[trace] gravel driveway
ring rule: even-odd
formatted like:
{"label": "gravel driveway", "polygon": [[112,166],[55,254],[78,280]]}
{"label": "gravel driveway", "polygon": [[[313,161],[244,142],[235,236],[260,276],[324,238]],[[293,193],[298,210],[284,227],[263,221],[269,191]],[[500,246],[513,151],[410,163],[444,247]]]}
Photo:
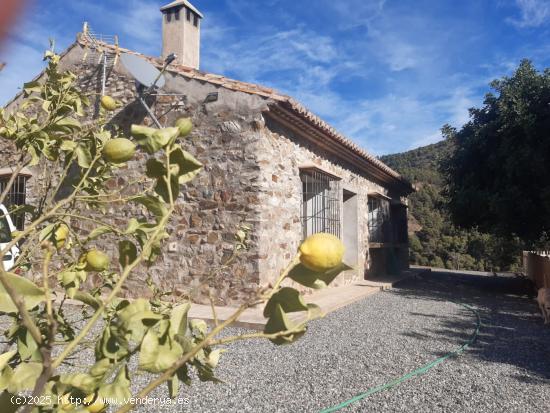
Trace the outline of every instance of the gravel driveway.
{"label": "gravel driveway", "polygon": [[[180,396],[190,399],[187,406],[143,406],[135,410],[141,412],[316,412],[340,403],[372,387],[385,383],[429,362],[463,344],[474,331],[476,319],[471,312],[447,300],[463,301],[479,308],[483,324],[477,342],[459,357],[446,361],[425,374],[354,404],[342,411],[357,412],[550,412],[550,327],[543,326],[535,300],[506,294],[510,288],[509,280],[458,274],[431,273],[403,282],[394,290],[377,294],[331,314],[313,323],[304,337],[293,345],[280,347],[260,340],[234,343],[222,357],[216,374],[225,384],[200,383],[197,379],[191,387],[182,386]],[[148,380],[145,374],[134,377],[135,394]],[[152,397],[167,398],[166,386],[153,392]],[[243,329],[229,329],[228,334],[243,333]],[[81,353],[76,357],[85,359],[88,355]]]}
{"label": "gravel driveway", "polygon": [[[390,381],[454,349],[468,339],[475,327],[475,316],[467,310],[446,300],[461,300],[479,308],[483,324],[478,341],[460,357],[446,362],[429,371],[388,391],[376,394],[343,410],[361,412],[550,412],[550,328],[544,328],[534,300],[505,294],[508,286],[506,280],[453,274],[433,273],[403,282],[394,290],[378,294],[334,313],[312,324],[307,334],[292,346],[277,347],[262,341],[235,343],[223,357],[217,374],[226,384],[218,385],[195,382],[191,388],[183,388],[182,394],[191,400],[186,412],[316,412],[339,403],[374,386]],[[176,410],[159,407],[139,410],[154,412]],[[163,397],[164,390],[155,394]]]}

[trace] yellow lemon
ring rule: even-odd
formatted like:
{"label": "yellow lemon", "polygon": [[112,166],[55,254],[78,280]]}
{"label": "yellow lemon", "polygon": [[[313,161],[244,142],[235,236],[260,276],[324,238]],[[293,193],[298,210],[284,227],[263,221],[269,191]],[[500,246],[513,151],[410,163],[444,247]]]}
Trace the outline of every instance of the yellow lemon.
{"label": "yellow lemon", "polygon": [[175,125],[179,130],[179,134],[182,138],[186,136],[192,131],[193,127],[193,126],[192,122],[190,118],[181,118],[176,121]]}
{"label": "yellow lemon", "polygon": [[84,400],[85,407],[88,412],[93,413],[98,413],[104,410],[106,406],[103,402],[98,396],[97,398],[97,393],[93,394],[91,394],[87,396]]}
{"label": "yellow lemon", "polygon": [[110,260],[108,256],[104,253],[96,249],[94,249],[89,251],[86,255],[86,269],[89,271],[93,271],[100,272],[106,270],[110,264]]}
{"label": "yellow lemon", "polygon": [[115,100],[111,97],[106,95],[101,97],[101,105],[104,109],[108,111],[112,111],[116,109],[117,108],[117,104]]}
{"label": "yellow lemon", "polygon": [[341,240],[337,237],[331,234],[325,233],[318,233],[309,237],[303,242],[299,248],[300,253],[300,261],[308,269],[318,272],[325,272],[341,264],[344,254],[344,246]]}
{"label": "yellow lemon", "polygon": [[69,229],[67,225],[63,223],[61,223],[56,229],[54,232],[54,242],[55,246],[57,249],[61,249],[65,244],[67,238],[69,234]]}
{"label": "yellow lemon", "polygon": [[132,159],[135,153],[136,146],[133,142],[128,139],[124,138],[117,138],[110,140],[104,145],[102,153],[103,157],[107,162],[118,163],[122,163]]}

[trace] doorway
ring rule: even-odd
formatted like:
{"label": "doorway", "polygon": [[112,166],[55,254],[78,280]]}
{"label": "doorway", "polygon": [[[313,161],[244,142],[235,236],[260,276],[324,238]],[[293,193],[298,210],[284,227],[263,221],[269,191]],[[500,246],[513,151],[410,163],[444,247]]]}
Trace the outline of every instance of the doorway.
{"label": "doorway", "polygon": [[343,226],[342,230],[343,236],[343,241],[345,248],[344,262],[353,266],[358,263],[358,211],[357,194],[345,189],[343,191]]}

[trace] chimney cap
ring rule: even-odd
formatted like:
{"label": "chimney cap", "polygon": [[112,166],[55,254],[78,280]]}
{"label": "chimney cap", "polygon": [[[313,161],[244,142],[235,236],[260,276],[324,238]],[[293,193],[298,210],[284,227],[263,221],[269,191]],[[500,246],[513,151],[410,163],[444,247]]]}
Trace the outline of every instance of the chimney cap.
{"label": "chimney cap", "polygon": [[163,11],[179,6],[184,6],[190,9],[197,14],[200,18],[204,17],[201,12],[188,1],[186,0],[176,0],[160,8],[162,9],[159,10]]}

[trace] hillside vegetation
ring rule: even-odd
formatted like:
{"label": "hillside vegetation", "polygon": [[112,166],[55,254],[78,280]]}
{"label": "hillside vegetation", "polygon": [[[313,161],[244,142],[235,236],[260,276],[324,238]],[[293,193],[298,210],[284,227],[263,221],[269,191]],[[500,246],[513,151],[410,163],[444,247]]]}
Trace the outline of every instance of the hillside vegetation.
{"label": "hillside vegetation", "polygon": [[452,224],[442,191],[444,181],[440,170],[441,161],[449,157],[453,149],[452,139],[446,139],[440,142],[406,152],[384,156],[380,159],[414,183],[418,190],[409,197],[409,225],[410,259],[412,264],[443,268],[488,271],[513,271],[518,268],[521,249],[519,240],[498,237],[472,229],[467,230],[458,228]]}

